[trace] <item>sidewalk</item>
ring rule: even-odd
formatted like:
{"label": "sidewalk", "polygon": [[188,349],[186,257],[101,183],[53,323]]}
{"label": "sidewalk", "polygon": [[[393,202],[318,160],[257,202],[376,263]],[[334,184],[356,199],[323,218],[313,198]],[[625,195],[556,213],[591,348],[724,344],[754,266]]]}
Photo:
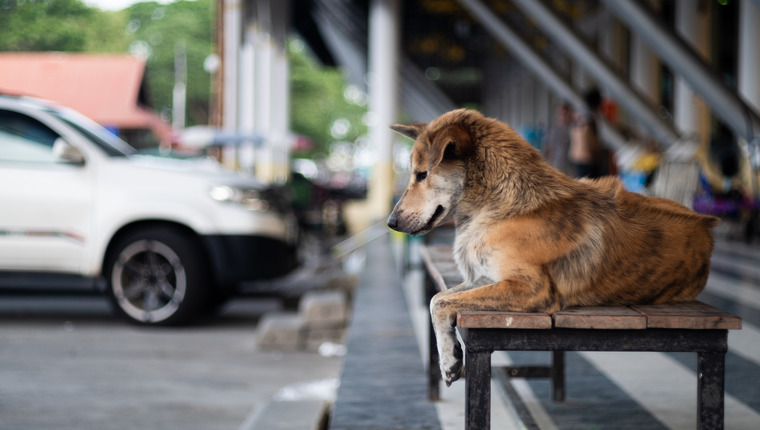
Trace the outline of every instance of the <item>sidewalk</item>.
{"label": "sidewalk", "polygon": [[315,352],[296,352],[262,351],[256,345],[256,324],[261,313],[278,308],[278,302],[269,300],[234,299],[222,315],[205,324],[187,328],[147,329],[124,324],[110,313],[106,298],[101,296],[77,296],[48,298],[11,296],[0,299],[0,430],[36,429],[74,430],[89,429],[130,430],[135,429],[236,430],[257,405],[286,394],[291,398],[314,397],[304,384],[321,384],[336,380],[342,361],[340,357],[325,357]]}
{"label": "sidewalk", "polygon": [[366,264],[354,297],[353,313],[347,340],[347,353],[344,360],[339,391],[333,408],[330,426],[330,430],[370,430],[389,429],[440,430],[435,405],[428,401],[426,390],[426,373],[419,355],[415,334],[399,280],[398,270],[392,260],[388,235],[384,235],[365,246]]}

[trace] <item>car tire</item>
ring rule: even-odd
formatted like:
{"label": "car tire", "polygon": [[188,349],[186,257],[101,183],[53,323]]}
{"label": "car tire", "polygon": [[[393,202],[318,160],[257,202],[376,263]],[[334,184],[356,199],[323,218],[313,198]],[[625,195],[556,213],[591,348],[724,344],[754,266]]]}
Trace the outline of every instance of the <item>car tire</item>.
{"label": "car tire", "polygon": [[108,292],[115,311],[132,323],[150,326],[162,326],[187,324],[202,314],[209,295],[209,273],[207,260],[196,241],[191,237],[175,229],[152,227],[133,232],[121,237],[114,245],[105,263],[104,272],[108,286]]}

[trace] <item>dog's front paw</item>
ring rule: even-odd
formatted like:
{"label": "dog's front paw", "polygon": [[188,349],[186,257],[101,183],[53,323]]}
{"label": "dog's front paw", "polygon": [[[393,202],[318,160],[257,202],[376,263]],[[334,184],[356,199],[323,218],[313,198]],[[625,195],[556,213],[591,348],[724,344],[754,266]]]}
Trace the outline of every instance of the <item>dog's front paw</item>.
{"label": "dog's front paw", "polygon": [[456,344],[452,355],[448,355],[441,357],[440,368],[442,377],[448,388],[451,384],[462,376],[463,370],[462,350],[459,344]]}
{"label": "dog's front paw", "polygon": [[463,367],[461,361],[457,361],[454,365],[446,370],[442,370],[443,379],[447,387],[450,387],[453,382],[459,379],[462,375],[462,371]]}

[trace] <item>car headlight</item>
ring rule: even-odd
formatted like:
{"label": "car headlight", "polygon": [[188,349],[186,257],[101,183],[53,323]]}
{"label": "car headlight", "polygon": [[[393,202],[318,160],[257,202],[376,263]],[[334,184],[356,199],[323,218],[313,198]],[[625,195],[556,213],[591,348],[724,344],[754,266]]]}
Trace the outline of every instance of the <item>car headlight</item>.
{"label": "car headlight", "polygon": [[208,195],[214,200],[220,202],[237,204],[251,211],[268,211],[270,208],[270,203],[266,200],[262,198],[259,191],[255,189],[223,185],[219,185],[211,188]]}

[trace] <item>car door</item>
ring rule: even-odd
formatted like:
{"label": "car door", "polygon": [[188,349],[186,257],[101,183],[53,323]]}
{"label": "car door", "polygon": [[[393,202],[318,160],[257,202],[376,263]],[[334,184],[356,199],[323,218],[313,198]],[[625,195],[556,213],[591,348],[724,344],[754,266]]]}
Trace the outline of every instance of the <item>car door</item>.
{"label": "car door", "polygon": [[[55,130],[30,114],[0,108],[0,270],[39,271],[77,273],[81,271],[91,223],[92,195],[91,168],[86,161],[73,163],[63,160],[59,150],[64,141]],[[71,150],[70,146],[62,145]]]}

